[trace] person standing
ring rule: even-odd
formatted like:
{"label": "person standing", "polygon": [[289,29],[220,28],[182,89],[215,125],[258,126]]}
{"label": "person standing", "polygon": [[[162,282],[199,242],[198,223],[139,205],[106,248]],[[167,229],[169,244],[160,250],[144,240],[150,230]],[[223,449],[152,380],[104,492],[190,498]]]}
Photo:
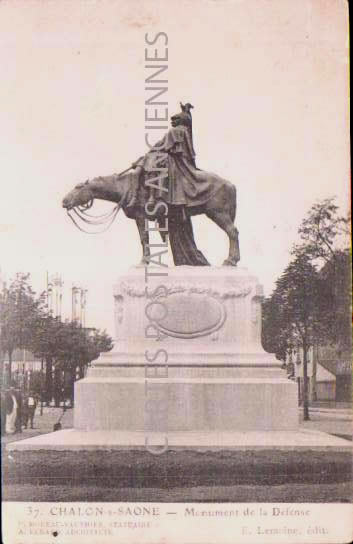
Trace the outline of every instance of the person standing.
{"label": "person standing", "polygon": [[[34,418],[37,405],[37,400],[33,392],[30,392],[28,396],[27,403],[27,412],[28,416],[27,423],[29,418],[30,425],[30,428],[33,429]],[[27,425],[26,423],[26,427],[27,429]]]}
{"label": "person standing", "polygon": [[18,407],[13,385],[11,385],[10,389],[6,391],[6,424],[5,428],[7,434],[14,434],[16,431],[16,422]]}
{"label": "person standing", "polygon": [[23,403],[22,394],[21,390],[17,388],[17,389],[14,390],[14,394],[16,398],[17,404],[17,412],[15,422],[15,432],[22,433],[22,413]]}
{"label": "person standing", "polygon": [[25,429],[27,429],[28,421],[28,394],[25,394],[23,398],[22,413],[22,425],[23,425]]}
{"label": "person standing", "polygon": [[6,433],[6,392],[3,390],[1,390],[1,435],[5,435]]}

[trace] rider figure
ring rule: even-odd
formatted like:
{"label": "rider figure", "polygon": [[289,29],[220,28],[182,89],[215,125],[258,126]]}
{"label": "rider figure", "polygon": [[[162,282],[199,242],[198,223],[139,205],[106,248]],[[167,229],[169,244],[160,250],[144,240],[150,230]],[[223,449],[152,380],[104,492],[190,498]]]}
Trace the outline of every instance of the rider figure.
{"label": "rider figure", "polygon": [[[164,168],[168,168],[168,190],[170,203],[177,205],[185,205],[185,198],[183,188],[183,178],[182,165],[188,166],[192,168],[196,168],[195,161],[195,152],[193,146],[191,109],[193,107],[189,102],[185,105],[181,104],[181,112],[171,117],[171,127],[163,139],[156,143],[146,155],[134,163],[131,167],[140,169],[139,175],[139,179],[144,181],[145,187],[149,187],[149,194],[148,203],[152,205],[155,203],[157,190],[162,197],[162,191],[146,183],[149,179],[156,178],[156,170],[160,170]],[[138,188],[136,185],[131,205],[136,202]]]}

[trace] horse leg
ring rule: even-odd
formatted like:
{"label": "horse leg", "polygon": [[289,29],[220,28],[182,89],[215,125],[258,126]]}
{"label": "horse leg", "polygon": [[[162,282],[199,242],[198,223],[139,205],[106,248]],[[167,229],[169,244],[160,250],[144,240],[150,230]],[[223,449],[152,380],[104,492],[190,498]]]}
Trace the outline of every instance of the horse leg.
{"label": "horse leg", "polygon": [[238,231],[234,225],[230,215],[223,211],[215,210],[207,210],[206,215],[224,231],[225,231],[228,236],[229,240],[229,253],[228,258],[224,261],[223,265],[236,266],[240,258],[240,254],[238,236]]}
{"label": "horse leg", "polygon": [[149,240],[149,235],[148,230],[145,229],[145,220],[144,216],[140,216],[136,218],[136,222],[142,247],[142,256],[141,263],[142,265],[149,264],[150,253]]}

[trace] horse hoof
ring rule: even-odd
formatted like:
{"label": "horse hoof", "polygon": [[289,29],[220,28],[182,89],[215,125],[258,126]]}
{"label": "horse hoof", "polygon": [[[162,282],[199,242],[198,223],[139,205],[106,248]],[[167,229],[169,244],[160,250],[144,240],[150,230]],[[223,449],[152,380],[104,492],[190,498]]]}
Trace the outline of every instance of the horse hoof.
{"label": "horse hoof", "polygon": [[234,259],[227,259],[223,262],[223,266],[235,266],[233,267],[237,266],[237,261]]}

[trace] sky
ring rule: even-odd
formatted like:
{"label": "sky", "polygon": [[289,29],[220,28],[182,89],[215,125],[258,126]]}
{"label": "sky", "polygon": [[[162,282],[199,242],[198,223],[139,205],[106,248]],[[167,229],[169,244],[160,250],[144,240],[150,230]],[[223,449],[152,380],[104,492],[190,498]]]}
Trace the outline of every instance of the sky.
{"label": "sky", "polygon": [[[120,213],[111,228],[101,235],[89,236],[76,229],[60,205],[64,195],[78,183],[97,176],[122,171],[146,151],[144,114],[146,94],[144,80],[149,74],[144,63],[145,33],[165,32],[168,36],[168,106],[170,116],[179,110],[179,101],[193,103],[193,130],[197,167],[217,173],[236,185],[238,194],[237,227],[240,235],[241,265],[258,277],[268,295],[290,258],[290,248],[298,239],[298,226],[314,202],[334,195],[343,211],[347,209],[349,196],[348,53],[347,4],[342,0],[227,0],[161,1],[157,0],[55,1],[1,0],[0,5],[0,58],[1,74],[0,97],[0,267],[6,280],[18,272],[29,272],[34,289],[41,292],[46,286],[46,272],[60,274],[64,281],[63,317],[70,317],[71,287],[75,283],[87,289],[87,325],[106,329],[114,336],[112,285],[140,260],[140,245],[135,224]],[[205,217],[192,218],[197,244],[212,264],[220,266],[229,251],[226,235]],[[93,214],[113,207],[109,204],[95,203]]]}

